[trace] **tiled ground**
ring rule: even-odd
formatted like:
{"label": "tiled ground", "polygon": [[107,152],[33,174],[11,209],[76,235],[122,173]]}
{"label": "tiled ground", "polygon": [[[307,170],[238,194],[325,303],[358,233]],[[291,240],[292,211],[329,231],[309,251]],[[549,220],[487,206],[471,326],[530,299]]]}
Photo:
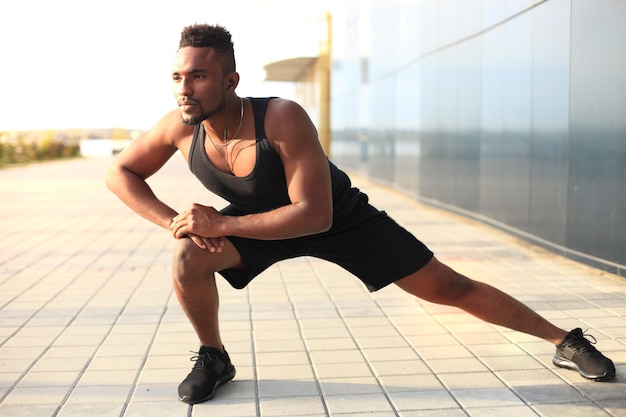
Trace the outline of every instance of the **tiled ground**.
{"label": "tiled ground", "polygon": [[[170,283],[170,255],[173,243],[169,234],[128,211],[102,184],[102,175],[109,159],[89,159],[0,170],[0,417],[168,416],[232,416],[442,417],[533,416],[626,416],[626,281],[540,250],[487,227],[414,202],[400,194],[359,180],[375,204],[382,207],[429,245],[439,257],[460,271],[508,291],[563,327],[588,329],[598,340],[600,348],[615,360],[619,375],[614,383],[593,383],[551,365],[553,346],[533,337],[485,324],[459,311],[415,300],[392,286],[372,295],[355,279],[333,265],[307,257],[283,263],[268,270],[246,290],[236,291],[220,282],[223,338],[237,368],[236,380],[219,390],[213,401],[191,407],[176,401],[176,386],[190,369],[190,350],[198,349],[196,339],[173,295]],[[195,201],[221,205],[196,184],[178,157],[151,180],[157,194],[178,210]]]}

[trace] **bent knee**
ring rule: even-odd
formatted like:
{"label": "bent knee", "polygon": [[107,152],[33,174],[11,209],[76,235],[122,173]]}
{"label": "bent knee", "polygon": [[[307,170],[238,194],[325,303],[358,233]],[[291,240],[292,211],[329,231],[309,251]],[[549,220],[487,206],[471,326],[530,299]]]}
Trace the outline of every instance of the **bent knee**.
{"label": "bent knee", "polygon": [[174,254],[174,262],[177,263],[181,262],[185,263],[187,262],[191,262],[197,259],[201,256],[201,250],[191,239],[187,238],[177,239]]}
{"label": "bent knee", "polygon": [[181,282],[191,280],[203,279],[207,277],[212,277],[214,273],[220,271],[231,268],[240,267],[242,264],[241,258],[231,242],[225,239],[225,243],[221,252],[211,252],[206,249],[199,248],[190,238],[178,239],[174,252],[172,265],[174,278]]}
{"label": "bent knee", "polygon": [[215,268],[212,264],[210,257],[210,253],[198,247],[191,239],[185,238],[178,240],[174,252],[172,265],[174,276],[178,281],[186,281],[209,275],[216,272]]}

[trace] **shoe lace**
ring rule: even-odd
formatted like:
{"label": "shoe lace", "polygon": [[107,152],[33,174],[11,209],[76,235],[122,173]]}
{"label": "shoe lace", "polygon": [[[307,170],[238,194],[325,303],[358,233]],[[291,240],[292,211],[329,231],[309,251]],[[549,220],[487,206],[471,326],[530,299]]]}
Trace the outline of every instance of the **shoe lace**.
{"label": "shoe lace", "polygon": [[211,361],[212,362],[218,360],[217,356],[209,352],[199,352],[189,351],[194,354],[196,354],[189,359],[191,362],[195,362],[193,370],[197,369],[204,368],[207,361]]}
{"label": "shoe lace", "polygon": [[581,355],[585,355],[597,352],[596,348],[593,345],[597,344],[597,339],[593,335],[587,334],[587,329],[582,333],[582,337],[572,338],[569,343],[571,348],[576,351]]}

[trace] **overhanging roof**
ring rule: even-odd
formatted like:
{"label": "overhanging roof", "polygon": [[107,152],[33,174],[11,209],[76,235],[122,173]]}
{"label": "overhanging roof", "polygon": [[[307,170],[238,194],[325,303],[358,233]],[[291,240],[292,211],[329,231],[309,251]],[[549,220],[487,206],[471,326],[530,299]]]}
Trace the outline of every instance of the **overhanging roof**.
{"label": "overhanging roof", "polygon": [[271,63],[264,66],[264,70],[266,71],[266,76],[265,81],[286,81],[293,82],[298,81],[307,69],[316,61],[317,57],[298,57]]}

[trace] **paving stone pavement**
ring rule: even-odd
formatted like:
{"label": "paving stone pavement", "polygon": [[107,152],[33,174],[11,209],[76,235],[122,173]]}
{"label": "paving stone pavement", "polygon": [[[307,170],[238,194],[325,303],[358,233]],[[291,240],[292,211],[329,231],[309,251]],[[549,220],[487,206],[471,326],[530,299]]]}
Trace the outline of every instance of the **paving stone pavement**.
{"label": "paving stone pavement", "polygon": [[[170,234],[132,213],[103,186],[102,178],[110,157],[37,164],[0,171],[0,417],[166,416],[170,417],[329,416],[356,417],[559,416],[626,416],[626,280],[557,256],[474,221],[415,202],[400,193],[356,178],[354,183],[368,193],[373,203],[390,214],[436,251],[437,256],[461,272],[505,290],[564,328],[585,328],[598,339],[598,347],[615,361],[619,377],[613,383],[594,383],[550,364],[554,348],[542,340],[482,322],[458,310],[422,302],[391,286],[371,295],[357,279],[333,265],[313,258],[292,259],[270,268],[245,290],[233,290],[220,279],[222,335],[238,373],[234,381],[220,389],[212,401],[191,407],[176,400],[176,387],[192,366],[190,350],[197,350],[197,341],[173,294],[169,277],[173,240]],[[194,202],[220,206],[224,203],[201,188],[178,155],[149,181],[161,199],[179,210]]]}

